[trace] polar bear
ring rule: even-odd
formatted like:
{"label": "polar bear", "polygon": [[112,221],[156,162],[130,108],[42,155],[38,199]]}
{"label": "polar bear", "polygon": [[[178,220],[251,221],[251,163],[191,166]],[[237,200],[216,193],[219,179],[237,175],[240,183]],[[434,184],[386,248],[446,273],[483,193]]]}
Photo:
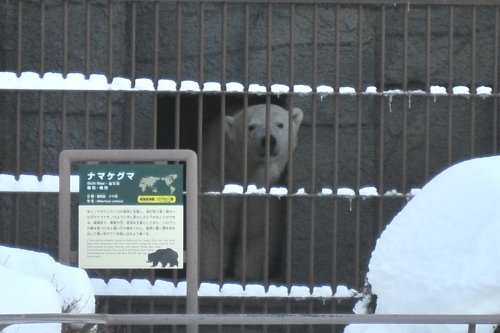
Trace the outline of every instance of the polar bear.
{"label": "polar bear", "polygon": [[[255,185],[259,187],[271,186],[279,181],[297,144],[297,135],[303,119],[303,112],[297,107],[289,111],[277,105],[260,104],[251,106],[216,120],[207,127],[203,138],[202,167],[201,174],[202,184],[201,189],[203,193],[223,191],[224,184]],[[276,198],[269,198],[265,196],[216,196],[208,194],[203,197],[201,204],[202,208],[200,266],[201,279],[212,280],[225,277],[249,280],[261,280],[270,273],[265,269],[276,267],[281,251],[279,240],[283,238],[284,229],[280,228],[282,203]]]}

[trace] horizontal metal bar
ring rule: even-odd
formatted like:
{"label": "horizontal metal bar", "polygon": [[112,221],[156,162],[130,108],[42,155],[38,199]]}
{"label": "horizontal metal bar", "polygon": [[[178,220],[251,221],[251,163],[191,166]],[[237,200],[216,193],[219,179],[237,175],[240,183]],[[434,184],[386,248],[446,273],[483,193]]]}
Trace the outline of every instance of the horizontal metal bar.
{"label": "horizontal metal bar", "polygon": [[[411,5],[409,6],[418,5],[500,5],[499,0],[410,0],[412,1],[406,0],[252,0],[251,3],[283,3],[287,4],[291,3],[304,4],[328,4],[351,5],[355,4],[378,5]],[[201,3],[199,2],[216,3],[246,3],[250,1],[246,0],[183,0],[179,1],[171,0],[140,0],[140,2],[194,2]],[[128,2],[138,0],[116,0],[115,2],[119,1]]]}
{"label": "horizontal metal bar", "polygon": [[0,316],[0,325],[44,323],[102,324],[107,325],[186,325],[190,324],[203,325],[318,325],[374,324],[461,324],[465,325],[486,324],[500,324],[500,315],[460,315],[456,314],[444,315],[387,314],[368,314],[364,315],[344,314],[118,314],[114,315],[102,314],[7,314]]}

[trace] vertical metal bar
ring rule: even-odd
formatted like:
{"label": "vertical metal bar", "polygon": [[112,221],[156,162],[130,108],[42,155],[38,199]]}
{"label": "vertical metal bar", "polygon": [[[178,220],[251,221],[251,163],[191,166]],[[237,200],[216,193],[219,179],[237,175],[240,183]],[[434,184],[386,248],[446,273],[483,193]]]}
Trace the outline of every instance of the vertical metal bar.
{"label": "vertical metal bar", "polygon": [[[200,2],[199,5],[199,59],[198,70],[199,74],[198,78],[198,82],[204,82],[204,58],[205,54],[204,50],[205,46],[205,17],[204,13],[205,9],[205,5],[204,2]],[[201,168],[203,157],[203,95],[201,92],[198,96],[198,124],[197,131],[198,135],[197,142],[198,164],[199,162],[198,171],[199,186],[201,189],[201,185],[203,180],[202,168]]]}
{"label": "vertical metal bar", "polygon": [[[133,85],[135,85],[136,75],[136,27],[137,15],[136,2],[131,2],[131,11],[130,18],[131,24],[130,39],[130,44],[131,60],[130,58],[131,66],[131,70],[130,77]],[[129,126],[129,148],[133,149],[135,146],[135,94],[131,93],[129,96],[130,117]]]}
{"label": "vertical metal bar", "polygon": [[[313,93],[312,97],[311,118],[311,157],[310,172],[311,176],[310,189],[310,193],[317,193],[316,188],[316,175],[317,127],[317,112],[316,97]],[[315,197],[313,194],[310,198],[309,247],[309,287],[312,292],[315,283],[314,282],[315,237]],[[318,42],[317,38],[318,30],[318,25],[317,4],[313,4],[312,37],[312,86],[315,87],[317,82],[317,50]]]}
{"label": "vertical metal bar", "polygon": [[63,70],[62,68],[63,73],[62,73],[64,78],[66,78],[68,71],[68,0],[64,0],[63,3],[63,24],[62,31],[63,37],[62,35],[63,41],[62,39],[63,46],[62,44],[63,54]]}
{"label": "vertical metal bar", "polygon": [[[270,89],[272,82],[272,47],[273,43],[272,34],[273,19],[272,21],[273,6],[270,1],[267,6],[267,12],[266,61],[266,68],[267,72],[266,79],[266,88],[267,92],[266,97],[266,135],[265,158],[266,165],[265,172],[265,187],[268,192],[270,189],[270,174],[269,170],[270,162],[270,127],[271,115],[270,108],[271,100]],[[266,196],[264,211],[264,242],[263,283],[266,289],[269,287],[269,270],[270,262],[269,258],[270,250],[270,196]],[[264,331],[267,331],[267,327],[264,327]]]}
{"label": "vertical metal bar", "polygon": [[[401,184],[402,192],[406,194],[407,188],[407,152],[408,130],[407,125],[408,119],[408,98],[411,98],[405,94],[403,98],[402,113],[402,162],[401,171],[402,175]],[[408,47],[409,43],[408,30],[408,17],[410,10],[408,2],[406,10],[404,10],[403,45],[403,69],[402,67],[403,75],[402,79],[403,83],[403,89],[405,92],[408,91]]]}
{"label": "vertical metal bar", "polygon": [[[242,255],[241,272],[241,284],[246,286],[247,264],[247,231],[248,225],[247,221],[248,211],[248,199],[245,195],[242,199],[242,211],[241,215],[242,219],[241,232],[241,251]],[[249,19],[250,13],[249,3],[245,3],[244,8],[244,55],[244,82],[245,90],[248,86],[249,82],[249,30],[250,32]],[[243,109],[245,113],[243,128],[245,128],[245,133],[243,137],[242,153],[243,165],[243,185],[245,188],[248,184],[248,131],[246,112],[248,112],[248,95],[246,92],[243,96]],[[246,306],[242,303],[241,310],[243,312]],[[245,328],[241,327],[242,331]]]}
{"label": "vertical metal bar", "polygon": [[[339,143],[339,94],[334,94],[333,111],[334,115],[333,124],[333,188],[335,191],[338,187],[339,155],[338,151]],[[334,197],[333,202],[332,227],[332,249],[331,264],[332,268],[331,285],[336,287],[337,283],[337,262],[338,250],[337,246],[338,238],[338,201],[336,197]],[[337,4],[335,8],[335,20],[334,41],[335,45],[334,64],[335,71],[334,86],[335,87],[334,91],[338,92],[340,84],[340,15],[341,7]]]}
{"label": "vertical metal bar", "polygon": [[272,4],[270,1],[267,5],[267,21],[266,44],[266,89],[268,92],[266,95],[266,134],[265,157],[265,161],[266,165],[265,172],[265,185],[266,189],[269,189],[269,170],[270,142],[269,124],[270,120],[270,96],[269,92],[272,81]]}
{"label": "vertical metal bar", "polygon": [[[203,94],[199,92],[198,99],[198,106],[197,131],[198,135],[197,140],[198,168],[198,190],[201,194],[201,185],[203,181],[202,163],[203,159],[203,121],[204,115],[203,110],[204,106],[203,101]],[[205,6],[204,2],[200,2],[199,5],[199,65],[198,73],[199,71],[199,82],[204,82],[204,64],[205,34]],[[198,216],[201,217],[202,202],[198,206]],[[201,218],[198,219],[198,230],[202,229],[201,228]],[[197,273],[199,278],[200,271],[198,269]],[[198,252],[199,257],[201,252]]]}
{"label": "vertical metal bar", "polygon": [[[205,7],[204,2],[200,2],[199,5],[199,15],[198,19],[199,27],[199,52],[198,75],[198,82],[203,83],[205,79],[204,78],[204,60],[205,52],[204,54],[205,41],[204,37],[205,33],[205,14],[204,16]],[[200,147],[201,149],[201,143],[200,145],[199,149]]]}
{"label": "vertical metal bar", "polygon": [[227,2],[222,3],[222,32],[221,39],[222,43],[221,48],[221,80],[222,90],[225,91],[225,86],[227,77],[226,73],[227,61]]}
{"label": "vertical metal bar", "polygon": [[40,181],[43,174],[43,167],[44,135],[44,92],[38,92],[39,97],[38,110],[38,138],[37,169],[37,173]]}
{"label": "vertical metal bar", "polygon": [[[477,40],[476,36],[477,18],[477,9],[476,5],[473,5],[472,8],[471,36],[471,43],[472,41],[471,50],[471,88],[475,90],[476,88],[476,52]],[[475,101],[477,97],[473,96],[470,101],[470,156],[471,158],[475,156],[475,150],[476,120]]]}
{"label": "vertical metal bar", "polygon": [[448,133],[447,144],[448,142],[447,160],[449,166],[452,162],[452,149],[453,144],[452,140],[453,120],[453,107],[451,93],[452,95],[453,83],[453,64],[454,42],[453,40],[454,36],[454,6],[450,4],[449,11],[449,31],[448,40],[449,44],[448,55],[448,103]]}
{"label": "vertical metal bar", "polygon": [[133,85],[135,84],[136,74],[136,47],[137,15],[137,4],[135,1],[130,4],[131,5],[130,24],[131,28],[130,35],[130,53],[131,71],[130,78]]}
{"label": "vertical metal bar", "polygon": [[16,153],[16,161],[15,163],[16,167],[16,178],[18,178],[21,173],[21,92],[17,90],[16,95],[16,135],[16,145],[15,149]]}
{"label": "vertical metal bar", "polygon": [[[176,40],[177,44],[176,57],[176,80],[179,85],[181,81],[181,74],[182,52],[182,5],[181,1],[176,3],[177,23],[177,31]],[[177,150],[180,145],[180,135],[179,131],[180,127],[180,105],[181,101],[179,92],[177,92],[175,102],[175,133],[174,146]]]}
{"label": "vertical metal bar", "polygon": [[[224,258],[223,254],[225,241],[224,236],[225,220],[224,209],[224,197],[220,196],[220,208],[219,206],[221,221],[220,219],[219,240],[219,256],[218,261],[219,265],[218,270],[218,281],[220,286],[222,286],[224,278]],[[223,128],[221,132],[220,145],[221,149],[220,156],[221,166],[219,175],[220,183],[220,188],[222,189],[225,183],[224,178],[224,152],[225,148],[224,137],[224,132]],[[224,125],[223,121],[224,116],[222,115],[220,125],[222,129]]]}
{"label": "vertical metal bar", "polygon": [[108,19],[107,23],[108,37],[108,67],[107,76],[108,82],[111,82],[113,77],[113,15],[112,4],[113,0],[108,0],[107,7]]}
{"label": "vertical metal bar", "polygon": [[[385,189],[384,175],[385,171],[384,166],[385,144],[384,145],[385,137],[385,98],[381,97],[379,100],[379,120],[380,124],[379,131],[379,144],[378,157],[379,161],[378,166],[378,193],[383,194]],[[385,5],[381,5],[380,39],[380,75],[379,73],[380,81],[379,91],[381,92],[385,91],[385,77],[386,55],[385,49],[386,47],[386,9]],[[378,209],[379,213],[378,218],[378,228],[377,232],[379,233],[383,230],[384,216],[384,199],[382,195],[379,201],[379,205]]]}
{"label": "vertical metal bar", "polygon": [[[356,189],[358,192],[361,187],[361,176],[362,154],[362,119],[363,111],[362,96],[360,93],[362,90],[362,72],[363,68],[362,64],[363,54],[363,6],[361,3],[358,7],[358,22],[357,29],[358,33],[357,48],[358,53],[357,56],[357,86],[356,90],[358,93],[357,98],[357,136],[356,143],[357,145],[356,150],[357,154],[356,161]],[[359,198],[356,199],[355,224],[355,234],[354,257],[355,268],[353,281],[354,285],[360,287],[360,235],[361,213],[360,211],[361,207]]]}
{"label": "vertical metal bar", "polygon": [[468,333],[475,333],[476,331],[476,325],[474,324],[469,324],[468,327]]}
{"label": "vertical metal bar", "polygon": [[17,14],[17,53],[16,51],[17,58],[16,73],[19,77],[22,71],[22,37],[23,31],[22,27],[23,19],[23,1],[18,1]]}
{"label": "vertical metal bar", "polygon": [[88,80],[90,73],[90,56],[91,36],[90,30],[91,28],[91,19],[90,4],[89,0],[86,0],[85,5],[85,76]]}
{"label": "vertical metal bar", "polygon": [[[226,202],[225,197],[221,197],[220,214],[221,217],[219,235],[220,239],[219,266],[219,282],[221,286],[225,278],[224,265],[225,267],[224,254],[225,243],[229,240],[224,238],[224,232],[226,224],[225,208]],[[225,186],[225,130],[226,102],[225,94],[221,94],[220,99],[221,104],[220,111],[220,129],[221,127],[220,138],[221,150],[220,154],[221,168],[220,172],[221,188]],[[227,26],[226,28],[227,20],[227,4],[223,2],[222,7],[221,32],[221,82],[225,85],[226,73],[225,75],[226,57],[226,40]],[[219,305],[219,310],[222,311],[222,299]],[[221,325],[217,329],[222,330]]]}
{"label": "vertical metal bar", "polygon": [[[176,43],[176,80],[179,86],[181,81],[182,51],[182,2],[176,2],[176,20],[177,18]],[[182,100],[179,91],[177,91],[175,96],[174,119],[174,149],[180,149],[180,116]],[[157,14],[155,12],[154,33],[155,53],[152,57],[157,57],[159,36],[159,23]],[[173,272],[172,280],[176,283],[178,282],[178,277],[177,270]],[[177,311],[178,303],[177,299],[173,299],[173,307],[174,311]],[[157,112],[157,101],[156,94],[154,94],[155,112]],[[155,1],[155,10],[158,10],[158,3]],[[177,326],[174,326],[173,331],[177,333]],[[157,69],[158,64],[152,65]],[[156,143],[156,135],[154,140]],[[155,130],[157,127],[155,123],[155,125]]]}
{"label": "vertical metal bar", "polygon": [[[431,97],[429,96],[424,100],[426,101],[425,108],[425,121],[424,156],[424,182],[427,182],[429,180],[430,172],[430,141],[431,143],[430,134],[430,107]],[[430,93],[431,77],[431,51],[432,29],[432,22],[431,18],[432,6],[428,4],[426,14],[426,76],[425,91]]]}
{"label": "vertical metal bar", "polygon": [[181,53],[182,45],[182,3],[180,2],[176,2],[176,16],[177,20],[176,24],[177,28],[176,35],[176,45],[177,49],[176,50],[176,79],[178,86],[178,90],[180,89],[181,71],[181,57],[182,51]]}
{"label": "vertical metal bar", "polygon": [[[286,254],[285,279],[287,287],[291,289],[292,281],[292,217],[292,205],[293,201],[291,196],[287,196],[287,206],[286,219],[287,223],[286,228]],[[290,46],[289,63],[289,87],[293,86],[295,79],[295,66],[294,62],[295,50],[295,4],[291,3],[289,6],[289,41]],[[293,186],[293,163],[290,163],[288,167],[287,181],[289,194],[292,192]],[[293,109],[292,96],[290,93],[288,106],[290,110]],[[292,134],[290,131],[289,134],[288,141],[292,142]],[[289,144],[289,156],[292,156],[292,148]],[[291,116],[289,119],[289,129],[292,122]],[[287,303],[288,307],[289,303]]]}
{"label": "vertical metal bar", "polygon": [[249,58],[250,40],[249,34],[250,32],[249,19],[250,21],[250,5],[247,1],[245,4],[245,24],[244,57],[244,87],[245,95],[249,96],[248,95],[248,90],[250,82]]}
{"label": "vertical metal bar", "polygon": [[61,91],[61,150],[64,150],[66,146],[66,142],[67,124],[67,92],[63,91],[62,93]]}
{"label": "vertical metal bar", "polygon": [[[132,313],[132,300],[130,297],[126,297],[126,302],[127,312],[125,313]],[[132,326],[130,325],[126,325],[125,328],[127,333],[131,333],[132,331]],[[131,281],[132,279],[131,269],[128,272],[128,280]]]}
{"label": "vertical metal bar", "polygon": [[[290,290],[292,286],[292,255],[293,233],[293,210],[292,210],[294,201],[292,196],[286,196],[286,229],[285,252],[285,280],[288,290]],[[289,80],[288,78],[289,91],[291,91],[295,81],[295,27],[296,5],[290,2],[289,7],[289,43],[290,47],[289,60]],[[294,180],[293,175],[294,175],[293,162],[288,164],[287,175],[288,193],[292,193]],[[293,94],[288,94],[288,106],[289,110],[293,110]],[[286,313],[291,313],[291,301],[287,299],[285,306]],[[289,145],[289,151],[290,161],[293,161],[293,153],[291,145]],[[288,141],[290,142],[293,140],[291,131],[289,133]],[[291,326],[286,326],[285,329],[287,333],[291,330]],[[289,119],[289,128],[291,128],[292,122],[291,116]]]}
{"label": "vertical metal bar", "polygon": [[39,52],[40,58],[40,75],[45,72],[45,0],[40,1],[40,54]]}
{"label": "vertical metal bar", "polygon": [[[113,0],[108,0],[107,5],[108,21],[107,19],[108,41],[107,39],[108,55],[108,63],[107,78],[108,82],[112,82],[113,74],[113,6]],[[107,94],[107,148],[110,149],[112,148],[112,95],[109,91]]]}
{"label": "vertical metal bar", "polygon": [[155,92],[152,96],[152,101],[153,105],[152,110],[153,108],[153,118],[152,129],[151,144],[151,148],[156,149],[157,147],[158,127],[158,102],[157,93]]}
{"label": "vertical metal bar", "polygon": [[[19,179],[21,171],[21,123],[21,94],[18,90],[16,93],[16,141],[15,153],[16,159],[15,163],[16,173],[16,179]],[[17,53],[16,51],[17,61],[16,71],[18,76],[20,76],[22,69],[22,27],[23,19],[22,21],[23,14],[22,1],[18,1],[17,14]],[[19,195],[15,193],[14,216],[14,243],[19,246],[19,237],[20,219],[19,214],[20,210],[19,206]]]}
{"label": "vertical metal bar", "polygon": [[159,22],[159,2],[155,2],[154,5],[154,32],[153,55],[153,81],[156,88],[158,84],[159,74]]}
{"label": "vertical metal bar", "polygon": [[[39,99],[38,108],[39,112],[38,121],[38,138],[37,173],[40,181],[43,174],[43,162],[44,122],[44,93],[39,91]],[[40,51],[39,55],[40,59],[40,75],[45,72],[45,46],[45,0],[40,1]]]}
{"label": "vertical metal bar", "polygon": [[[91,37],[90,31],[91,25],[91,17],[90,4],[89,0],[85,0],[85,50],[84,54],[85,62],[85,78],[88,79],[90,75],[90,59]],[[85,143],[84,145],[85,149],[89,149],[90,145],[90,111],[89,102],[90,94],[87,90],[84,93],[84,123]]]}

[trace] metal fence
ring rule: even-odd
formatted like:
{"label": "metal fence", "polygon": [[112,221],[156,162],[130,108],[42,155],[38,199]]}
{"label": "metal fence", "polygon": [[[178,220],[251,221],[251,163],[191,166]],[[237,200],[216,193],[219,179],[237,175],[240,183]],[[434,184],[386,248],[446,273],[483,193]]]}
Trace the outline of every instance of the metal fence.
{"label": "metal fence", "polygon": [[213,314],[195,315],[81,315],[61,314],[57,315],[33,314],[29,316],[21,315],[0,315],[0,328],[21,322],[28,323],[63,323],[82,327],[83,331],[87,331],[96,325],[155,325],[159,326],[174,325],[202,325],[206,326],[243,324],[250,325],[302,325],[306,324],[315,325],[376,324],[388,324],[397,325],[406,324],[435,325],[452,324],[464,326],[464,332],[472,333],[476,332],[477,325],[499,323],[499,315],[376,315],[350,315],[334,314],[312,315],[283,315],[279,316],[269,315],[219,315]]}
{"label": "metal fence", "polygon": [[[219,216],[215,283],[222,285],[227,282],[270,284],[305,285],[311,290],[318,285],[346,285],[362,290],[369,256],[382,229],[412,196],[412,189],[421,187],[435,174],[455,162],[477,156],[498,154],[500,4],[495,0],[469,1],[327,1],[313,2],[281,1],[234,1],[14,0],[1,2],[0,42],[1,174],[14,176],[13,185],[0,188],[0,243],[35,248],[57,255],[57,193],[43,188],[43,176],[58,174],[58,154],[65,149],[123,149],[188,148],[197,151],[200,162],[200,190],[203,183],[203,160],[217,153],[222,157],[226,149],[223,130],[215,147],[207,147],[205,137],[210,122],[255,104],[266,105],[266,128],[270,128],[270,104],[300,108],[304,115],[298,134],[297,147],[280,181],[263,183],[267,193],[222,193],[227,175],[220,169],[213,190],[200,192],[200,205],[223,213]],[[331,300],[324,306],[313,300],[297,305],[290,299],[275,307],[271,300],[258,304],[256,312],[316,312],[349,311]],[[111,277],[183,280],[183,272],[98,271],[89,273],[106,280]],[[238,231],[226,236],[222,230],[230,226],[223,207],[238,206]],[[255,243],[252,239],[252,223],[256,211],[264,227],[256,231],[262,236]],[[228,311],[221,299],[206,305],[220,312]],[[23,182],[32,174],[40,181],[33,191]],[[256,305],[229,305],[230,311],[245,312]],[[182,313],[183,304],[175,300],[166,307]],[[270,159],[270,134],[267,130],[265,145],[268,164]],[[161,306],[155,301],[147,301],[151,313]],[[243,140],[242,153],[248,154],[248,142]],[[242,178],[248,180],[251,171],[245,167]],[[258,271],[258,277],[248,275],[253,268]],[[124,308],[132,312],[133,299]],[[114,302],[112,298],[103,303],[105,308]],[[251,245],[259,250],[252,258]],[[241,256],[228,257],[228,250]]]}

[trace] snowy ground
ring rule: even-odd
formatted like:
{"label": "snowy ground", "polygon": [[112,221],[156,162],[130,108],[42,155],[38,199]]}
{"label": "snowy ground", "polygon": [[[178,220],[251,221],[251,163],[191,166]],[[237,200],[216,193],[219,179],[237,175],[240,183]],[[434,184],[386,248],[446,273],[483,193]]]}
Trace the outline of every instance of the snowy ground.
{"label": "snowy ground", "polygon": [[[367,278],[372,287],[373,293],[378,295],[376,314],[500,314],[500,156],[470,160],[450,167],[427,184],[390,223],[378,241],[370,262]],[[352,325],[346,328],[345,333],[426,333],[467,332],[466,326],[406,326],[392,325],[382,326]],[[493,332],[493,325],[479,326],[477,332]],[[359,314],[364,312],[364,303],[360,302],[355,309]]]}
{"label": "snowy ground", "polygon": [[[53,258],[48,255],[36,252],[0,246],[0,313],[5,314],[28,313],[59,313],[63,312],[86,313],[95,313],[95,303],[94,292],[90,281],[85,271],[77,268],[68,267],[55,262]],[[33,324],[31,325],[15,325],[5,328],[1,333],[52,333],[61,331],[61,324]]]}

